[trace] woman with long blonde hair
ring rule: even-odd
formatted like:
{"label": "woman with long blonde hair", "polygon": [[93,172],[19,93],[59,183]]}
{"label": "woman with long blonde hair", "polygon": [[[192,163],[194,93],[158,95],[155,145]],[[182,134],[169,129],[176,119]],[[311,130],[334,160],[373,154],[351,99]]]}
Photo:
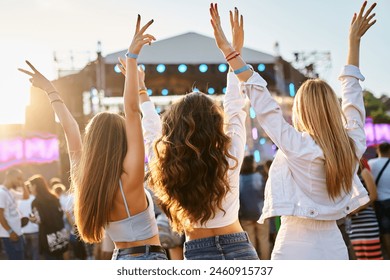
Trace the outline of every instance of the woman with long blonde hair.
{"label": "woman with long blonde hair", "polygon": [[[365,80],[359,69],[359,55],[360,39],[374,23],[372,11],[375,3],[364,13],[367,2],[364,2],[359,13],[354,15],[351,23],[349,35],[349,46],[347,63],[340,76],[342,87],[342,102],[341,107],[336,95],[327,83],[318,79],[306,81],[299,89],[295,98],[293,108],[293,126],[286,122],[279,106],[269,93],[266,82],[245,63],[239,54],[229,61],[230,66],[237,75],[241,83],[241,90],[247,94],[256,113],[258,121],[267,134],[279,148],[269,172],[265,193],[265,202],[259,222],[263,223],[265,219],[280,215],[282,223],[276,239],[271,259],[348,259],[347,249],[337,226],[336,221],[369,202],[369,198],[356,173],[360,159],[366,148],[364,127],[365,113],[361,87],[358,80]],[[211,5],[212,21],[217,45],[226,56],[237,51],[230,46],[222,30],[217,9]]]}
{"label": "woman with long blonde hair", "polygon": [[88,123],[82,142],[78,125],[64,104],[58,92],[50,82],[29,63],[33,73],[25,70],[20,70],[31,76],[32,85],[45,90],[49,99],[63,127],[67,141],[70,158],[72,164],[71,169],[72,186],[75,194],[75,222],[81,238],[87,243],[97,243],[102,241],[105,231],[115,243],[115,249],[112,259],[166,259],[166,254],[160,243],[151,194],[143,188],[144,178],[144,163],[145,155],[138,96],[145,93],[139,91],[137,65],[137,58],[143,46],[152,42],[155,38],[149,34],[144,34],[146,29],[153,23],[153,19],[141,28],[140,23],[140,16],[138,15],[135,34],[126,55],[126,65],[129,70],[125,78],[124,95],[124,117],[114,113],[104,112],[95,115]]}

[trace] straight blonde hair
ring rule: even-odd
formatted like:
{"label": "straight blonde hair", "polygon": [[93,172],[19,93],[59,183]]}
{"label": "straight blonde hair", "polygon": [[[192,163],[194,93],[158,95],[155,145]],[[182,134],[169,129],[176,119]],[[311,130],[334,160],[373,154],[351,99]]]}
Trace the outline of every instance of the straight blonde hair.
{"label": "straight blonde hair", "polygon": [[103,230],[109,221],[110,212],[113,206],[114,198],[119,186],[120,177],[123,172],[123,163],[127,150],[127,144],[124,118],[115,113],[103,112],[94,116],[87,126],[85,135],[83,141],[83,148],[80,161],[76,167],[72,181],[72,185],[75,195],[75,208],[74,206],[76,224],[81,238],[86,242],[91,243],[96,243],[101,241],[103,237]]}
{"label": "straight blonde hair", "polygon": [[303,83],[298,91],[294,101],[293,112],[293,125],[299,131],[304,131],[308,133],[322,149],[325,159],[326,186],[328,194],[331,199],[335,199],[341,194],[342,190],[347,193],[351,190],[353,177],[358,161],[356,156],[354,143],[347,133],[343,123],[346,123],[346,119],[341,109],[340,103],[333,89],[325,82],[319,79],[310,79]]}

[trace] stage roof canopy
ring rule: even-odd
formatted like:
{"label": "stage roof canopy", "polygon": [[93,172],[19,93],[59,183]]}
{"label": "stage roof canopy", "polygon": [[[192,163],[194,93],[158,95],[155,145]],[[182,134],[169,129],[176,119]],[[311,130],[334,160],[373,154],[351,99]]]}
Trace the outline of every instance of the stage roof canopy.
{"label": "stage roof canopy", "polygon": [[[225,58],[217,47],[214,38],[208,37],[194,32],[191,32],[157,41],[150,46],[145,46],[142,50],[138,60],[139,63],[148,64],[199,64],[203,63],[208,64],[215,64],[226,63]],[[273,56],[268,54],[244,47],[242,51],[242,55],[245,61],[249,63],[259,63],[270,64],[275,62],[276,58]],[[105,64],[118,64],[118,57],[122,56],[123,57],[127,50],[123,50],[115,53],[110,54],[105,57]]]}

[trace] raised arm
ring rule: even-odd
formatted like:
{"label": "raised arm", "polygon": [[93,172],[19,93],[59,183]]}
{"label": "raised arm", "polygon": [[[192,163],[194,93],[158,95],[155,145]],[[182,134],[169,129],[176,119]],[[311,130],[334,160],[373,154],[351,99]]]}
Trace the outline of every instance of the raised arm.
{"label": "raised arm", "polygon": [[[149,162],[153,156],[153,144],[155,140],[161,135],[162,126],[160,117],[156,111],[154,104],[149,97],[147,93],[147,88],[145,84],[145,73],[142,67],[138,65],[138,70],[139,94],[139,101],[141,105],[142,119],[143,136],[145,145],[145,151]],[[126,65],[123,59],[119,57],[120,64],[117,65],[121,71],[123,75],[127,76],[126,75]]]}
{"label": "raised arm", "polygon": [[364,80],[364,76],[360,72],[359,68],[360,44],[361,39],[366,32],[376,21],[372,19],[376,16],[372,12],[377,3],[374,3],[365,13],[364,11],[368,2],[364,2],[360,10],[359,14],[354,14],[350,27],[349,34],[349,43],[347,59],[347,64],[344,68],[339,78],[342,85],[342,109],[346,118],[346,127],[348,134],[355,142],[356,152],[357,157],[360,158],[366,149],[366,140],[364,128],[365,118],[365,111],[361,85],[359,84],[359,80]]}
{"label": "raised arm", "polygon": [[[252,76],[253,72],[246,64],[240,55],[240,50],[235,49],[234,47],[240,47],[239,41],[235,41],[236,45],[232,46],[228,41],[221,26],[221,23],[217,4],[210,3],[211,24],[213,28],[214,32],[214,36],[218,47],[225,57],[229,65],[234,71],[240,81],[241,82],[245,82]],[[235,13],[230,12],[230,17],[232,26],[233,36],[239,39],[236,32],[240,35],[242,35],[242,44],[244,36],[243,29],[243,19],[239,23],[238,15],[238,11],[239,10],[235,9]]]}
{"label": "raised arm", "polygon": [[31,76],[30,81],[33,86],[41,89],[45,91],[54,111],[58,118],[63,129],[67,143],[68,151],[70,158],[71,162],[77,162],[81,151],[82,145],[79,127],[76,121],[73,117],[68,109],[62,100],[60,94],[51,82],[43,75],[28,61],[26,62],[33,72],[28,71],[20,68],[18,70],[30,76]]}
{"label": "raised arm", "polygon": [[[227,79],[227,89],[223,104],[225,115],[225,131],[227,135],[231,137],[232,144],[229,151],[238,161],[238,166],[241,166],[244,155],[246,140],[246,132],[245,121],[246,117],[245,106],[246,95],[239,92],[238,78],[232,73],[233,69],[230,67]],[[232,34],[232,47],[239,53],[241,52],[244,42],[243,17],[239,15],[237,7],[234,12],[230,11],[230,19]],[[235,166],[236,162],[234,161],[229,161],[230,166]],[[239,167],[237,170],[231,174],[239,175]],[[234,179],[238,180],[238,177]]]}
{"label": "raised arm", "polygon": [[349,44],[347,60],[347,65],[353,65],[359,67],[360,42],[366,32],[371,26],[375,24],[376,20],[373,20],[375,13],[371,13],[376,5],[376,3],[372,4],[370,8],[364,13],[367,3],[367,1],[365,1],[362,6],[358,14],[354,13],[351,24],[349,34]]}
{"label": "raised arm", "polygon": [[147,29],[153,22],[153,19],[141,28],[140,26],[141,20],[140,14],[138,15],[135,34],[126,54],[126,64],[124,94],[124,105],[127,141],[127,153],[124,160],[123,166],[125,173],[129,178],[129,182],[135,185],[139,185],[143,186],[144,176],[144,160],[145,156],[144,145],[144,141],[142,133],[141,119],[139,105],[139,82],[137,66],[137,59],[140,52],[145,44],[150,44],[155,38],[149,34],[144,34]]}

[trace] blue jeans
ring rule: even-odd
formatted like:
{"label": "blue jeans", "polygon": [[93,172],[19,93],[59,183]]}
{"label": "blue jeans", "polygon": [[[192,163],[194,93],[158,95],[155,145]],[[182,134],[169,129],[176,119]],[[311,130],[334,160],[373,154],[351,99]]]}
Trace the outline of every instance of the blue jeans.
{"label": "blue jeans", "polygon": [[9,238],[1,238],[4,248],[9,260],[24,260],[24,241],[23,236],[19,236],[19,238],[17,241],[13,241]]}
{"label": "blue jeans", "polygon": [[149,245],[145,245],[146,252],[141,254],[131,254],[121,253],[121,249],[114,249],[113,255],[112,256],[112,260],[167,260],[167,257],[166,253],[158,252],[149,252]]}
{"label": "blue jeans", "polygon": [[25,246],[25,259],[32,260],[38,260],[40,259],[39,244],[39,233],[37,232],[35,233],[26,233],[24,234]]}
{"label": "blue jeans", "polygon": [[246,232],[235,233],[192,240],[184,243],[184,256],[186,260],[259,260],[257,253],[250,241]]}

